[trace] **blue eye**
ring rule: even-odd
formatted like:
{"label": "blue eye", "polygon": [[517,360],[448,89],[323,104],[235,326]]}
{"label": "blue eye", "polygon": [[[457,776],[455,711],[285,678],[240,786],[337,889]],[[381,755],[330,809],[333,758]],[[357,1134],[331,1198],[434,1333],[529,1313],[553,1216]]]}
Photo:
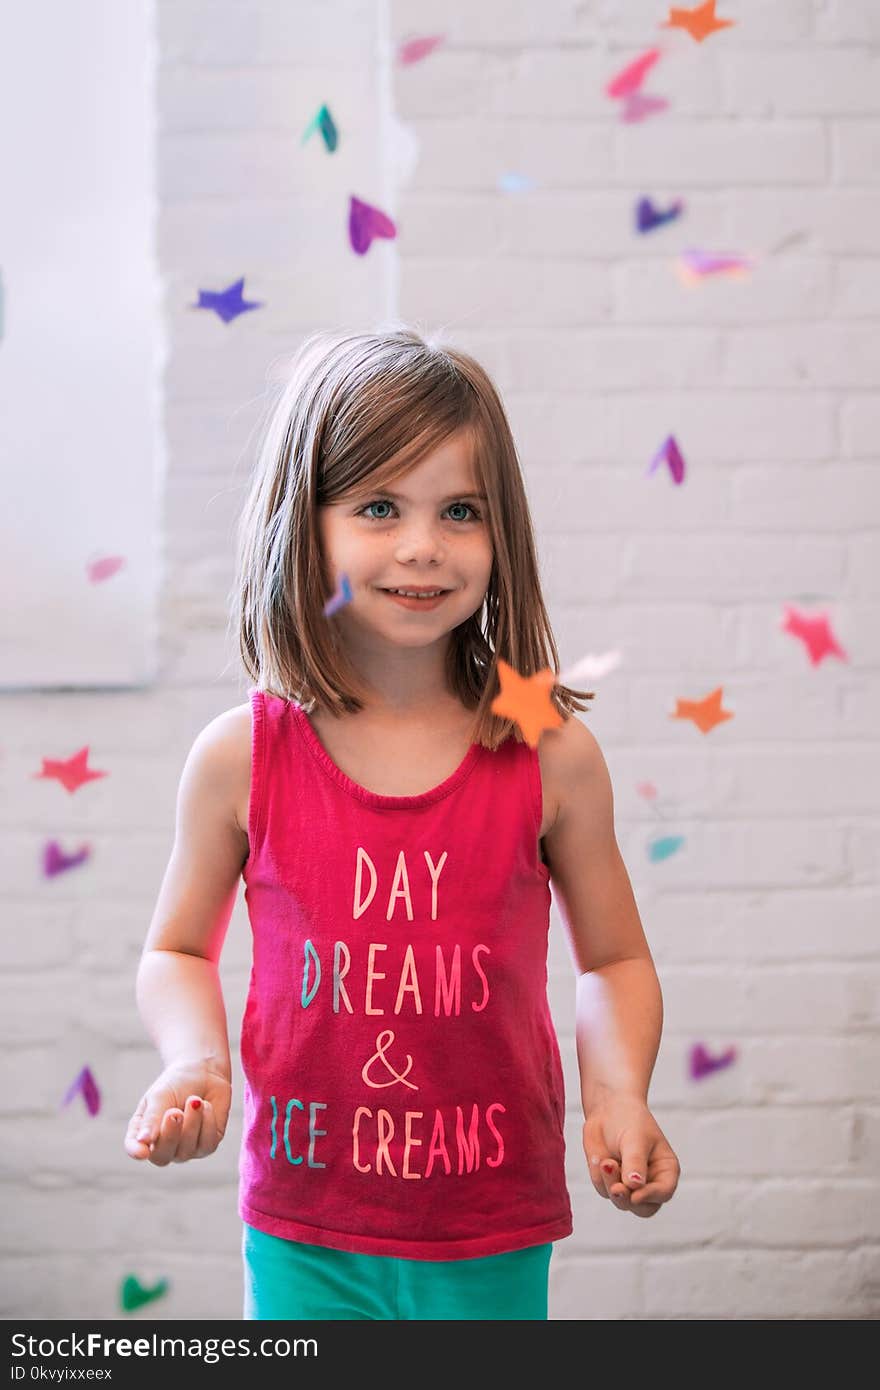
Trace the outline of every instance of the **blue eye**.
{"label": "blue eye", "polygon": [[[391,503],[386,500],[380,499],[369,503],[362,509],[358,513],[358,515],[366,515],[372,507],[379,506],[391,506]],[[389,519],[385,516],[380,517],[371,517],[368,519],[383,520]]]}
{"label": "blue eye", "polygon": [[[388,499],[376,499],[367,504],[355,514],[360,515],[367,515],[372,507],[383,506],[393,507],[393,503]],[[446,510],[454,508],[463,508],[472,514],[473,519],[479,520],[479,513],[471,504],[463,502],[452,502]],[[382,521],[390,519],[386,514],[382,516],[369,516],[368,519]],[[466,521],[470,519],[468,516],[452,518],[457,521]]]}

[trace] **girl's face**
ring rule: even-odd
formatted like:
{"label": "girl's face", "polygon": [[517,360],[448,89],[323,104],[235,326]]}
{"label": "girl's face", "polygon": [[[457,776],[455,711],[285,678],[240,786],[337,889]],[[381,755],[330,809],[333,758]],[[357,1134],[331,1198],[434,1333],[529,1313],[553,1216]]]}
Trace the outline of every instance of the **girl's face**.
{"label": "girl's face", "polygon": [[[489,583],[493,559],[484,495],[480,496],[471,466],[468,436],[460,432],[446,441],[388,489],[365,486],[344,499],[318,508],[321,541],[332,581],[337,588],[344,573],[352,587],[352,599],[331,618],[352,635],[379,637],[396,646],[423,647],[438,641],[480,609]],[[404,603],[389,595],[389,589],[445,590],[439,602],[420,600]]]}

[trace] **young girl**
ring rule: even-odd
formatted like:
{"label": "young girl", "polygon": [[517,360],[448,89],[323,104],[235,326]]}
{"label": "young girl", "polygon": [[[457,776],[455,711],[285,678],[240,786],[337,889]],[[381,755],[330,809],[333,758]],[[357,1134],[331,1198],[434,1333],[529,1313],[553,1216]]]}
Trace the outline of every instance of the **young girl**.
{"label": "young girl", "polygon": [[595,738],[572,713],[593,696],[555,683],[551,707],[562,722],[528,741],[514,718],[496,712],[500,658],[524,679],[559,664],[538,577],[531,521],[512,434],[494,384],[470,356],[401,327],[378,333],[314,335],[303,345],[270,422],[240,528],[236,617],[244,666],[254,682],[248,701],[211,721],[194,741],[180,781],[175,842],[137,973],[138,1008],[165,1065],[134,1111],[124,1141],[129,1156],[162,1166],[212,1154],[228,1126],[232,1069],[217,964],[242,875],[253,938],[253,963],[242,1025],[243,1133],[239,1164],[246,1319],[546,1319],[552,1245],[573,1231],[565,1174],[563,1074],[545,989],[551,881],[563,914],[577,980],[576,1029],[585,1155],[594,1189],[621,1211],[652,1217],[676,1190],[680,1164],[646,1104],[663,1021],[660,987],[615,835],[609,772]]}

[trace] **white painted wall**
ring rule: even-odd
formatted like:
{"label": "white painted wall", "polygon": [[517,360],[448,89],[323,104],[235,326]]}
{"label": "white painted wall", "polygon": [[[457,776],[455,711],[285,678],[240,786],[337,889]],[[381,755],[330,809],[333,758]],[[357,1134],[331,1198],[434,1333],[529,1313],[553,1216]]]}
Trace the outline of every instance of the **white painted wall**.
{"label": "white painted wall", "polygon": [[[163,347],[156,245],[156,136],[155,69],[150,0],[33,1],[5,14],[0,55],[0,469],[3,481],[4,517],[0,553],[0,688],[128,686],[150,683],[157,675],[156,592],[160,576],[158,522],[164,465],[159,384]],[[91,564],[112,557],[122,568],[102,580],[89,579]]]}
{"label": "white painted wall", "polygon": [[[114,1317],[121,1276],[172,1279],[170,1294],[139,1316],[240,1318],[241,1278],[235,1198],[241,1086],[227,1140],[212,1160],[163,1170],[137,1167],[121,1152],[123,1125],[157,1063],[133,1007],[134,968],[170,846],[177,778],[192,737],[210,717],[245,697],[225,628],[233,527],[250,462],[249,439],[272,367],[310,327],[402,316],[426,328],[441,326],[482,359],[501,387],[523,456],[562,661],[620,646],[624,664],[601,682],[590,720],[612,769],[619,837],[661,977],[667,1018],[650,1100],[684,1167],[675,1201],[650,1222],[622,1216],[592,1192],[581,1157],[571,1017],[572,978],[555,914],[551,990],[570,1085],[569,1158],[576,1233],[553,1256],[551,1315],[563,1319],[876,1318],[880,1237],[878,1030],[878,578],[880,383],[878,20],[873,0],[728,0],[738,26],[699,45],[654,29],[661,7],[648,0],[401,4],[379,5],[167,0],[159,6],[159,240],[170,356],[163,384],[169,451],[160,681],[150,691],[6,696],[2,733],[4,945],[0,1034],[9,1062],[3,1095],[3,1316]],[[396,115],[418,139],[419,165],[397,195],[400,241],[357,259],[345,248],[339,211],[353,183],[388,197],[388,140],[379,133],[385,76]],[[643,125],[620,125],[601,90],[618,68],[659,39],[668,48],[651,85],[673,108]],[[685,245],[763,253],[796,232],[804,236],[761,264],[752,280],[682,288],[671,263]],[[850,660],[813,667],[778,623],[785,603],[827,607]],[[240,275],[267,307],[229,326],[186,309],[198,284],[222,286]],[[87,742],[110,776],[69,797],[56,784],[29,780],[42,755],[68,755]],[[42,884],[32,866],[49,834],[96,843],[91,869]],[[222,965],[234,1039],[248,982],[248,925],[239,900]],[[348,167],[298,139],[322,100],[344,116],[353,144]],[[735,718],[706,736],[669,716],[677,697],[699,698],[720,684]],[[687,200],[687,220],[642,239],[630,232],[633,203],[641,194]],[[383,39],[445,31],[448,42],[421,65],[382,72]],[[105,1095],[100,1116],[57,1109],[74,1068],[91,1062]],[[658,785],[664,827],[687,838],[681,854],[651,865],[646,848],[661,821],[635,790],[646,779]],[[685,1073],[688,1048],[739,1046],[737,1065],[695,1084]],[[690,470],[682,489],[644,469],[668,432],[679,439]],[[503,172],[531,173],[539,187],[513,196],[495,187]]]}

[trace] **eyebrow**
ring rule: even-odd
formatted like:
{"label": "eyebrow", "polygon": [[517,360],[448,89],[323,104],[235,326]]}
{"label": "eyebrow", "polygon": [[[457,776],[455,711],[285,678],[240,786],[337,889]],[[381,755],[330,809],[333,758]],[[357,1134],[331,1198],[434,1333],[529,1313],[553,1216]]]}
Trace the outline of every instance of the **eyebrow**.
{"label": "eyebrow", "polygon": [[[443,502],[448,502],[461,499],[474,498],[482,500],[487,500],[486,494],[478,492],[456,492],[440,500]],[[396,493],[384,488],[378,487],[374,489],[365,491],[364,495],[370,491],[377,493],[396,501],[405,501],[409,500],[404,495]]]}

